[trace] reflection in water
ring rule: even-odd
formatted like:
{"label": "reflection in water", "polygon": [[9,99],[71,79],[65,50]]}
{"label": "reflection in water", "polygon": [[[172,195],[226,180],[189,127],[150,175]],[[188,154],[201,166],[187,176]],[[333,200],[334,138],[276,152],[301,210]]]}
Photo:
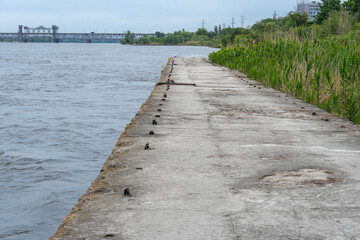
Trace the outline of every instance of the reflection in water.
{"label": "reflection in water", "polygon": [[0,50],[0,182],[1,186],[0,203],[0,239],[46,239],[54,233],[61,222],[98,174],[101,167],[123,129],[136,113],[141,105],[148,97],[160,75],[162,69],[170,56],[207,56],[213,49],[202,47],[142,47],[124,46],[116,44],[37,44],[0,43]]}

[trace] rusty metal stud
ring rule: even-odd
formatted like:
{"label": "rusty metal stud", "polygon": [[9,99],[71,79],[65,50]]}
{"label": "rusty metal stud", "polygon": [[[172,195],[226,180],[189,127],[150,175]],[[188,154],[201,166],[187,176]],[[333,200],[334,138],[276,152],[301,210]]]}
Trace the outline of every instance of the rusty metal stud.
{"label": "rusty metal stud", "polygon": [[131,196],[130,189],[128,188],[127,187],[124,191],[124,196]]}

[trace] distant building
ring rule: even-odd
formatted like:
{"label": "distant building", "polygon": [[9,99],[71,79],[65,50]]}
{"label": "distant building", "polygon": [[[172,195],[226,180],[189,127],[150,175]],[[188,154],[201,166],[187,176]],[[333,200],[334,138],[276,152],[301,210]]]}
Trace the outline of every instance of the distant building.
{"label": "distant building", "polygon": [[312,1],[309,3],[307,2],[306,4],[303,0],[302,3],[298,3],[297,6],[297,12],[298,12],[302,14],[307,13],[308,17],[309,20],[312,21],[316,18],[317,15],[320,11],[320,5],[316,1]]}

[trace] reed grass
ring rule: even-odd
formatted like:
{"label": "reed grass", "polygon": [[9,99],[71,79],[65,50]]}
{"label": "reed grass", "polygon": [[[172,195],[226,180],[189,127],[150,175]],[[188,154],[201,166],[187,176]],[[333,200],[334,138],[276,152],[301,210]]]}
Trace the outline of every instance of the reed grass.
{"label": "reed grass", "polygon": [[256,43],[247,43],[222,49],[209,55],[209,59],[214,62],[227,67],[241,71],[253,79],[260,81],[265,85],[285,92],[334,114],[345,118],[357,124],[360,124],[360,81],[359,76],[360,58],[359,37],[347,36],[335,36],[322,39],[297,41],[293,39],[283,40],[267,40]]}

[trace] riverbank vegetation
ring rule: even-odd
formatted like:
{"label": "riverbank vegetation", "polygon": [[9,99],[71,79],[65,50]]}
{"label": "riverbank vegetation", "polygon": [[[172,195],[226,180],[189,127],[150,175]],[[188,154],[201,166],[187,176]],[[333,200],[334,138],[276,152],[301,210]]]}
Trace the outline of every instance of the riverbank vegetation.
{"label": "riverbank vegetation", "polygon": [[245,73],[251,78],[259,81],[270,87],[283,91],[334,114],[345,118],[360,125],[360,24],[360,0],[349,0],[341,4],[339,0],[323,0],[320,15],[310,23],[306,14],[292,13],[282,19],[266,19],[252,26],[249,33],[237,35],[227,44],[223,43],[220,51],[210,54],[209,59],[214,62]]}
{"label": "riverbank vegetation", "polygon": [[204,28],[200,28],[195,32],[190,32],[183,30],[165,34],[160,32],[156,32],[154,36],[146,36],[139,38],[135,38],[135,34],[134,34],[129,31],[126,33],[125,38],[121,40],[121,44],[144,45],[179,45],[202,46],[208,46],[212,47],[219,48],[226,45],[234,41],[236,35],[245,35],[250,33],[250,29],[240,28],[230,28],[230,27],[222,29],[220,24],[219,26],[215,26],[213,31],[209,31]]}

